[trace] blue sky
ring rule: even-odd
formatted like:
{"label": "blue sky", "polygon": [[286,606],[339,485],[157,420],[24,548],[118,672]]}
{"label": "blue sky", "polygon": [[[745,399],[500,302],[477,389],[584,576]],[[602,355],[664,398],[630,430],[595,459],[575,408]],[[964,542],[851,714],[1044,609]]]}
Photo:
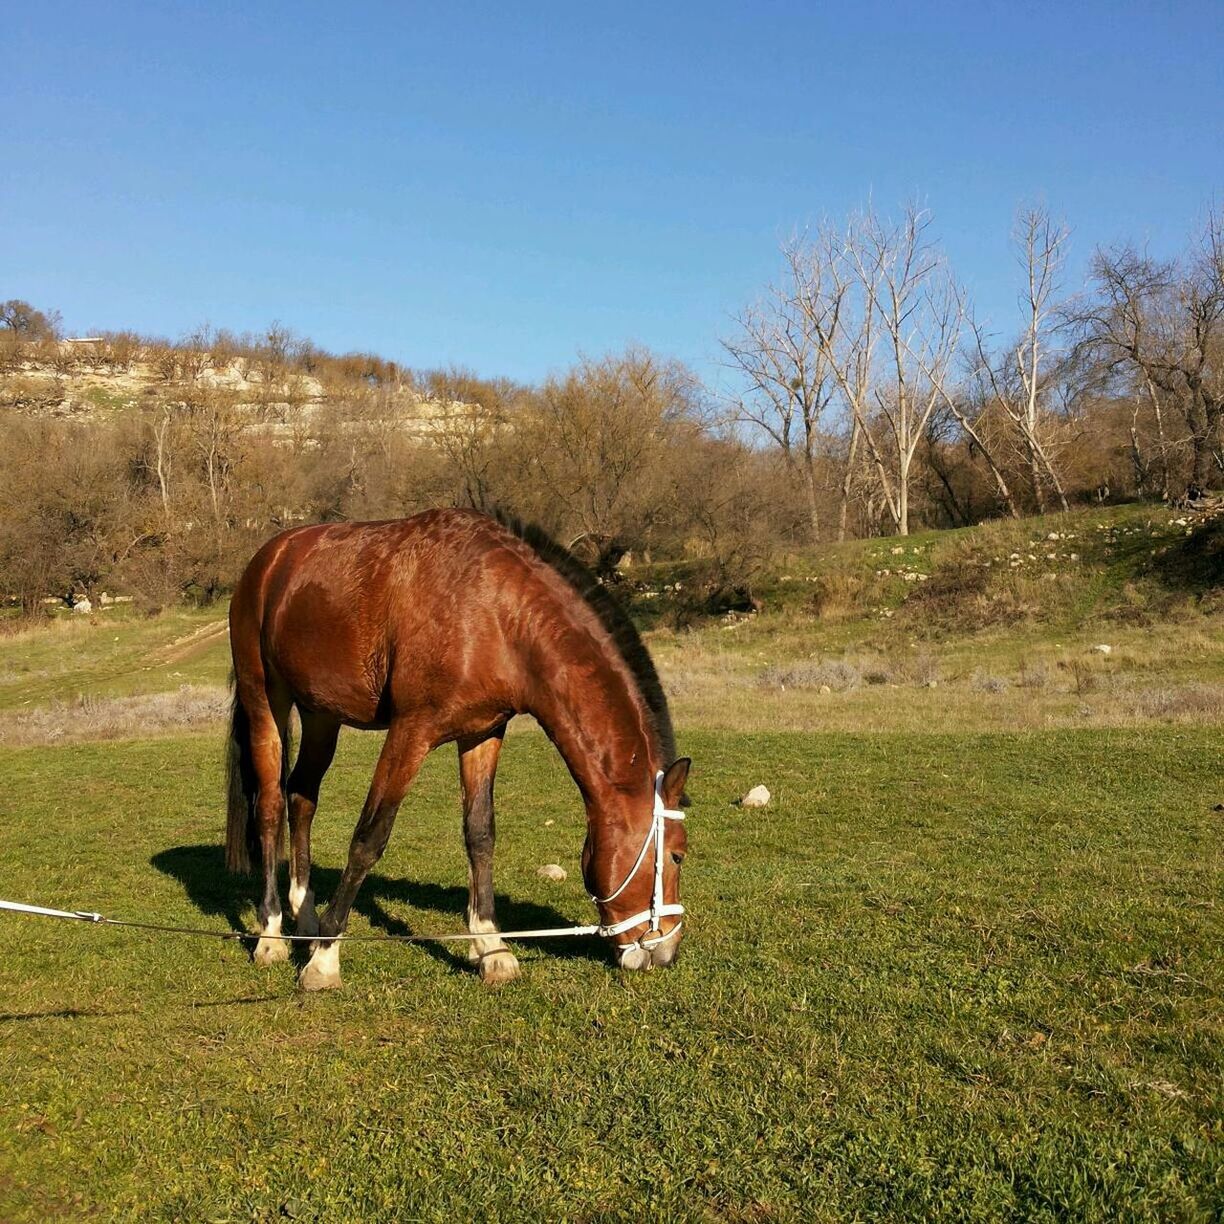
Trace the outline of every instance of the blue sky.
{"label": "blue sky", "polygon": [[5,17],[0,52],[0,294],[59,309],[71,334],[122,326],[175,338],[203,322],[245,331],[278,320],[335,352],[364,347],[417,367],[456,364],[533,381],[585,354],[641,342],[715,375],[728,316],[774,275],[778,241],[797,226],[845,213],[871,196],[881,208],[923,198],[980,313],[1005,330],[1015,318],[1015,275],[1007,238],[1018,203],[1041,199],[1073,226],[1072,288],[1094,244],[1131,236],[1162,253],[1177,249],[1208,203],[1224,194],[1224,3],[972,3],[437,4],[25,4]]}

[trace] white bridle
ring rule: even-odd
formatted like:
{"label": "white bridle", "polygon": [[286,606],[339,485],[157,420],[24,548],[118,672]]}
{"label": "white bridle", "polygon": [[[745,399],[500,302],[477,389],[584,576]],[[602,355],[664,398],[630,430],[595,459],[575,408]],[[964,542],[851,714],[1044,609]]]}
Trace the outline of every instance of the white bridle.
{"label": "white bridle", "polygon": [[600,898],[591,895],[590,899],[598,905],[606,904],[616,899],[634,879],[641,868],[652,843],[655,849],[654,884],[650,908],[615,923],[599,926],[597,934],[607,937],[614,937],[644,922],[650,924],[643,936],[627,944],[616,944],[621,957],[636,948],[649,949],[675,936],[684,924],[679,920],[667,934],[660,933],[651,938],[645,938],[652,932],[659,931],[659,919],[665,916],[679,916],[685,912],[681,904],[664,904],[663,888],[664,848],[665,824],[667,820],[685,820],[685,812],[665,807],[662,795],[663,771],[658,771],[654,784],[654,804],[651,822],[637,859],[622,883],[606,897]]}

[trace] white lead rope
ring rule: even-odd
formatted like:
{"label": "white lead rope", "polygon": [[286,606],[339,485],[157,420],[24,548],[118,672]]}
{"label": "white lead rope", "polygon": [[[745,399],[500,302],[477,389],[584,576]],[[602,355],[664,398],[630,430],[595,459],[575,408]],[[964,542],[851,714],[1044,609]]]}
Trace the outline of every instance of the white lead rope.
{"label": "white lead rope", "polygon": [[[616,946],[623,952],[638,946],[648,948],[676,934],[682,924],[678,923],[666,934],[648,940],[645,936],[658,929],[658,917],[683,914],[683,905],[664,905],[662,892],[664,819],[684,819],[684,813],[666,809],[661,798],[661,771],[656,777],[654,807],[650,829],[632,869],[619,887],[605,899],[590,898],[600,904],[614,900],[636,876],[651,845],[655,846],[654,887],[651,908],[612,924],[589,924],[558,928],[435,935],[337,935],[323,941],[424,943],[429,942],[464,942],[490,938],[513,939],[536,939],[594,935],[613,937],[646,921],[651,924],[642,939]],[[94,924],[230,940],[265,939],[289,942],[321,942],[319,935],[249,933],[244,931],[224,931],[112,918],[90,911],[70,911],[0,900],[0,910],[62,920],[82,921]]]}
{"label": "white lead rope", "polygon": [[602,934],[603,929],[599,924],[519,931],[497,931],[485,933],[462,933],[439,935],[396,935],[392,934],[358,935],[340,934],[327,939],[316,935],[286,934],[262,935],[256,932],[225,931],[112,918],[90,911],[67,911],[0,900],[0,910],[50,918],[83,921],[93,924],[191,935],[226,940],[252,940],[265,939],[289,942],[403,942],[407,943],[465,941],[494,938],[523,939],[594,935]]}

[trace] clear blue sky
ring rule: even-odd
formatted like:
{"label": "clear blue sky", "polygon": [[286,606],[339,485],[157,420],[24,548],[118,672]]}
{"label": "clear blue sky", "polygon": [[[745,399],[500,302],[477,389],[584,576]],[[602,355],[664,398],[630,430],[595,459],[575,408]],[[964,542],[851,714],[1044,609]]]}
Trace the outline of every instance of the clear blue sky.
{"label": "clear blue sky", "polygon": [[416,367],[455,363],[531,381],[574,359],[639,341],[712,373],[728,315],[774,275],[778,240],[798,225],[842,214],[871,195],[881,207],[923,197],[980,312],[1002,327],[1014,319],[1014,270],[1006,242],[1019,202],[1039,198],[1071,223],[1077,272],[1094,244],[1131,236],[1162,252],[1176,250],[1208,202],[1224,190],[1224,3],[817,3],[491,4],[333,3],[88,3],[19,5],[0,22],[0,293],[61,310],[70,334],[123,326],[174,338],[203,322],[245,331],[278,320],[335,352],[366,347]]}

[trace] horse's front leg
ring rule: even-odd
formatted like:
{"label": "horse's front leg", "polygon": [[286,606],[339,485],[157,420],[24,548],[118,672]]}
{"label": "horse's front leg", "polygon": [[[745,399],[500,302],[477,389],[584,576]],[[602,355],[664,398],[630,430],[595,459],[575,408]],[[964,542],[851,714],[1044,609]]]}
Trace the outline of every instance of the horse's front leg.
{"label": "horse's front leg", "polygon": [[469,933],[490,936],[469,942],[469,958],[478,968],[481,980],[490,985],[511,981],[520,975],[519,962],[499,936],[495,917],[492,867],[495,837],[493,794],[494,777],[505,730],[504,726],[491,734],[480,738],[461,739],[458,743],[464,819],[464,836],[469,862],[469,896],[467,922]]}

